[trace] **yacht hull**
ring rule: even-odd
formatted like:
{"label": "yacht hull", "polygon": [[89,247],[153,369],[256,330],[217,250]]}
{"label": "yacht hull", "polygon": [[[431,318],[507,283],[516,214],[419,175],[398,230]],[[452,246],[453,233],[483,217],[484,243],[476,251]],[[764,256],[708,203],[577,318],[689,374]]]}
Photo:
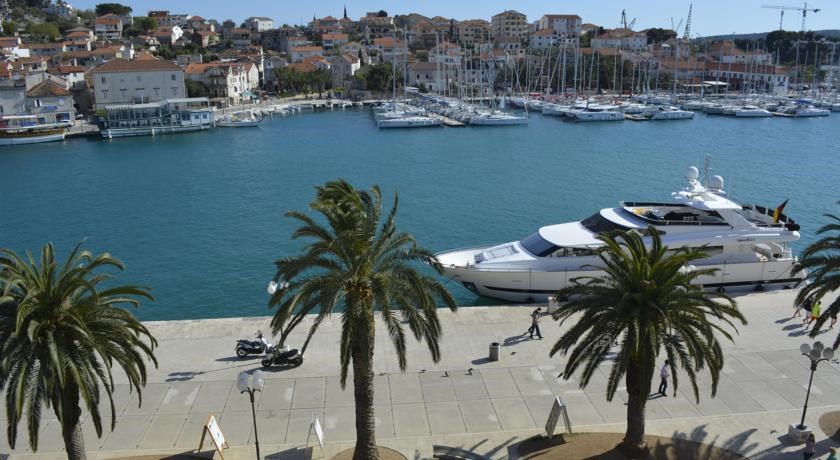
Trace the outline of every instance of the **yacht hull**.
{"label": "yacht hull", "polygon": [[[590,268],[598,263],[592,261],[556,269],[538,269],[493,267],[493,264],[472,264],[473,257],[490,247],[479,247],[439,253],[435,256],[443,266],[446,276],[456,281],[477,295],[517,303],[546,303],[549,297],[570,284],[575,277],[600,276],[604,273]],[[730,263],[702,265],[696,264],[697,268],[713,268],[718,270],[714,276],[706,276],[698,278],[698,282],[707,290],[723,290],[727,292],[749,292],[753,291],[792,288],[802,281],[802,276],[793,272],[795,261],[794,259]]]}

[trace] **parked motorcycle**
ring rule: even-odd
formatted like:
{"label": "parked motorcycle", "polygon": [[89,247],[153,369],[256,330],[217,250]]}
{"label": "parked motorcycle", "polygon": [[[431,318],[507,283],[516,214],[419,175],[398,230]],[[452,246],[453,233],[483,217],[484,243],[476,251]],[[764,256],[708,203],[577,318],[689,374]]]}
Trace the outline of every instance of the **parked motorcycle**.
{"label": "parked motorcycle", "polygon": [[297,367],[303,364],[303,355],[296,349],[292,349],[287,346],[281,349],[274,349],[272,353],[270,353],[268,357],[261,362],[263,367],[268,367],[273,365],[280,366],[288,366]]}
{"label": "parked motorcycle", "polygon": [[256,336],[258,340],[254,341],[244,340],[237,340],[237,344],[235,348],[235,352],[238,357],[243,358],[252,354],[263,354],[270,355],[274,350],[274,345],[267,341],[260,330],[257,330]]}

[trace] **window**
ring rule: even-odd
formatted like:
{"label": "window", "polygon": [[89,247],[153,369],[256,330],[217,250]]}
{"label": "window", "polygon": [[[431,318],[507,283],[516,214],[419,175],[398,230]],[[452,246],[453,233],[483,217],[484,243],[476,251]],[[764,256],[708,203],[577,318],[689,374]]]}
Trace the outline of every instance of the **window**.
{"label": "window", "polygon": [[101,77],[101,83],[104,83],[102,84],[106,83],[106,77],[102,76],[104,77]]}
{"label": "window", "polygon": [[104,90],[102,91],[103,97],[104,98],[108,99],[108,90]]}
{"label": "window", "polygon": [[174,81],[176,80],[176,74],[172,73],[174,74],[171,74],[171,80]]}
{"label": "window", "polygon": [[160,95],[160,88],[153,88],[154,92],[155,97]]}
{"label": "window", "polygon": [[141,81],[141,76],[139,75],[136,76],[136,81],[139,82]]}
{"label": "window", "polygon": [[176,87],[171,87],[171,94],[173,95],[177,95],[178,93],[178,88]]}
{"label": "window", "polygon": [[616,224],[605,218],[599,212],[581,221],[581,224],[590,231],[596,234],[601,234],[617,230],[619,231],[626,230],[626,227]]}
{"label": "window", "polygon": [[560,248],[560,247],[546,240],[537,232],[520,241],[520,245],[527,251],[537,257],[544,257],[550,255]]}

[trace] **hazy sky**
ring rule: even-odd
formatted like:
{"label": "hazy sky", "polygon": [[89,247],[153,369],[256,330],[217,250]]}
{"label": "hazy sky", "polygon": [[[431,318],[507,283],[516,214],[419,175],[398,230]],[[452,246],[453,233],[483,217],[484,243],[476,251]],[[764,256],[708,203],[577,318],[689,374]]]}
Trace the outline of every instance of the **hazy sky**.
{"label": "hazy sky", "polygon": [[[734,33],[764,32],[778,28],[779,10],[764,9],[761,5],[803,5],[799,2],[788,0],[664,0],[591,0],[586,1],[556,0],[525,0],[515,1],[481,0],[314,0],[307,2],[283,0],[242,0],[237,2],[226,0],[123,0],[139,15],[144,15],[152,8],[222,20],[229,18],[239,22],[250,16],[269,16],[278,24],[296,24],[309,22],[314,14],[319,17],[330,15],[339,18],[346,3],[350,18],[357,19],[366,12],[384,9],[391,15],[415,12],[429,16],[439,15],[461,19],[481,18],[489,20],[492,15],[507,9],[515,9],[526,14],[530,22],[545,14],[578,14],[584,21],[610,28],[619,26],[622,8],[626,10],[629,21],[636,17],[635,30],[653,27],[670,27],[672,18],[675,26],[688,15],[689,4],[693,3],[691,37]],[[807,29],[840,29],[840,0],[809,0],[808,7],[822,9],[817,13],[808,13]],[[801,25],[801,12],[786,10],[784,21],[785,30],[799,30]],[[90,8],[104,0],[70,0],[76,8]]]}

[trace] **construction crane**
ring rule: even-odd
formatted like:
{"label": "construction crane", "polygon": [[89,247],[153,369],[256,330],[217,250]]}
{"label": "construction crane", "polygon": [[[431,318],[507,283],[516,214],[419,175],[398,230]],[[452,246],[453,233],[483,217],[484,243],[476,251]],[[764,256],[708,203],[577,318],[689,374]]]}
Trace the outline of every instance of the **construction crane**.
{"label": "construction crane", "polygon": [[620,23],[621,23],[623,28],[632,30],[633,26],[635,25],[636,19],[637,18],[633,18],[628,24],[626,13],[625,10],[622,10]]}
{"label": "construction crane", "polygon": [[688,15],[686,20],[683,38],[684,41],[689,41],[690,39],[690,32],[691,22],[693,3],[691,3],[689,9]]}
{"label": "construction crane", "polygon": [[791,6],[777,5],[763,5],[762,8],[771,9],[776,9],[780,10],[780,19],[779,30],[783,30],[783,24],[784,12],[787,10],[800,11],[802,15],[801,31],[805,32],[807,12],[818,13],[821,9],[809,9],[806,1],[802,7]]}

